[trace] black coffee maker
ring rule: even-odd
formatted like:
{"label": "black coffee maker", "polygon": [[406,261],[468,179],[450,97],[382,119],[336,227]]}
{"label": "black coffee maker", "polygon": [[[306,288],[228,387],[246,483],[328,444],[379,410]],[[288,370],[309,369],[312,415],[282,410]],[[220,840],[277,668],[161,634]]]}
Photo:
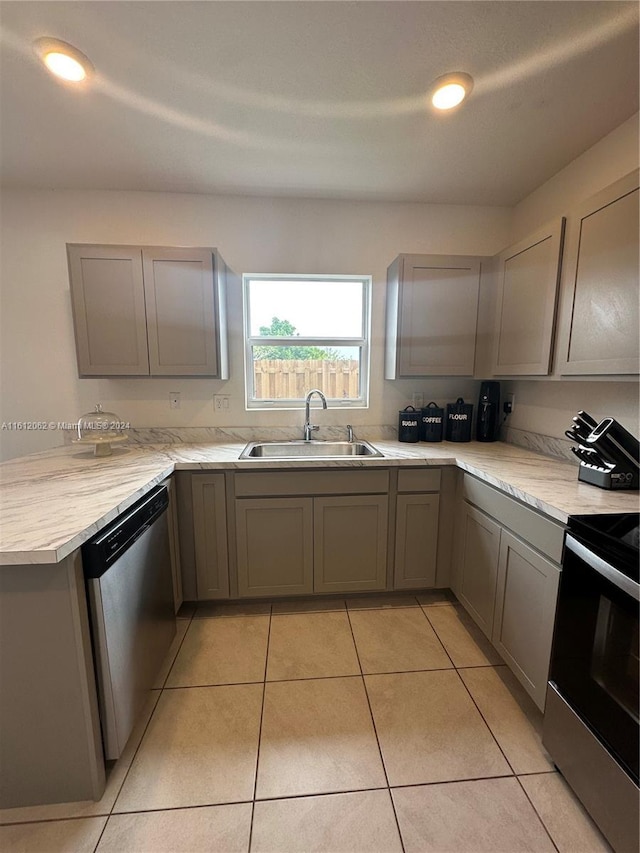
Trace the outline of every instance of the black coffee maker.
{"label": "black coffee maker", "polygon": [[481,385],[478,408],[476,434],[477,440],[481,442],[489,442],[499,440],[500,420],[500,383],[496,381],[483,381]]}

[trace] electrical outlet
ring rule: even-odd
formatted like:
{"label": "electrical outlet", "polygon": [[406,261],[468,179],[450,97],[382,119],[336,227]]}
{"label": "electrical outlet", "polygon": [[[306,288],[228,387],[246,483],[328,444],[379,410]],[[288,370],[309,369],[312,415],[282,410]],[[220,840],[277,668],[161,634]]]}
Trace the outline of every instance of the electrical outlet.
{"label": "electrical outlet", "polygon": [[412,404],[415,409],[421,409],[424,405],[424,394],[421,392],[412,392]]}
{"label": "electrical outlet", "polygon": [[169,394],[170,409],[180,409],[180,392],[170,391]]}
{"label": "electrical outlet", "polygon": [[503,411],[506,416],[512,414],[515,406],[515,393],[506,393],[503,404]]}
{"label": "electrical outlet", "polygon": [[230,395],[214,395],[214,411],[219,412],[228,411],[229,407]]}

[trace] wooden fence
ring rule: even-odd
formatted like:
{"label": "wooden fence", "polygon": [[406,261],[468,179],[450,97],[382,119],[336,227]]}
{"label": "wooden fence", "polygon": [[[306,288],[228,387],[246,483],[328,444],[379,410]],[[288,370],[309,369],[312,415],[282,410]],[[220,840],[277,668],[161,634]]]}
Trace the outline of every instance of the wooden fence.
{"label": "wooden fence", "polygon": [[359,394],[359,360],[254,360],[254,380],[255,398],[264,400],[273,399],[304,398],[307,392],[314,388],[320,389],[329,398],[357,398]]}

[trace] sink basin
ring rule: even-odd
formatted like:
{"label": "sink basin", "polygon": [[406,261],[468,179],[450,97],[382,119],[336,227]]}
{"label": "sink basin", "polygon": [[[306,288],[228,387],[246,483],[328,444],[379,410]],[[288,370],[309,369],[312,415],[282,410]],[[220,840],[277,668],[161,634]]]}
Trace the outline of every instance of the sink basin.
{"label": "sink basin", "polygon": [[240,455],[239,459],[289,459],[361,457],[383,457],[382,453],[366,441],[362,440],[348,441],[292,440],[285,441],[249,442]]}

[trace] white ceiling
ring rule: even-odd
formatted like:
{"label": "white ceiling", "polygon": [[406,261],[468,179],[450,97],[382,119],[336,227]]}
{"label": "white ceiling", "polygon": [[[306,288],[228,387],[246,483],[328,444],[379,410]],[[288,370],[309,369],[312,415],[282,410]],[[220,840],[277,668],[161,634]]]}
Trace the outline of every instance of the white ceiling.
{"label": "white ceiling", "polygon": [[[564,0],[443,2],[421,1],[254,2],[237,0],[106,2],[32,2],[4,0],[0,4],[0,166],[3,186],[31,188],[77,188],[279,195],[503,205],[514,204],[638,110],[638,3]],[[70,42],[89,56],[98,72],[90,88],[78,92],[50,77],[33,56],[31,41],[45,35]],[[425,92],[435,77],[456,69],[472,74],[476,85],[468,102],[452,114],[436,115],[426,107]]]}

